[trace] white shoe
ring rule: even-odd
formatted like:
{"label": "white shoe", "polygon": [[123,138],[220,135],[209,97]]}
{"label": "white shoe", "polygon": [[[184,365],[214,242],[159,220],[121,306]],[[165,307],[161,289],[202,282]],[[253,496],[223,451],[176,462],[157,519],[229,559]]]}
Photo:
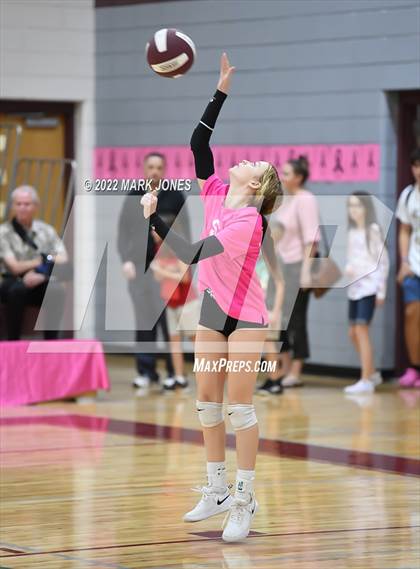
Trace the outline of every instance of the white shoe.
{"label": "white shoe", "polygon": [[132,383],[133,385],[134,386],[138,388],[146,388],[150,386],[150,378],[146,376],[142,376],[140,375],[134,379]]}
{"label": "white shoe", "polygon": [[234,542],[242,540],[248,536],[250,529],[252,520],[258,508],[258,504],[253,494],[252,493],[249,500],[236,497],[233,498],[229,513],[225,521],[222,539],[227,542]]}
{"label": "white shoe", "polygon": [[176,389],[177,383],[175,378],[173,377],[166,377],[163,381],[162,386],[163,384],[163,389],[167,391],[172,391]]}
{"label": "white shoe", "polygon": [[369,380],[361,379],[357,382],[349,386],[345,387],[344,391],[348,394],[366,394],[373,393],[375,389],[374,383]]}
{"label": "white shoe", "polygon": [[370,381],[373,382],[373,383],[375,387],[383,383],[383,378],[380,372],[378,371],[374,372],[369,378]]}
{"label": "white shoe", "polygon": [[284,388],[293,387],[298,387],[303,386],[303,384],[302,380],[293,376],[287,376],[282,379],[281,384]]}
{"label": "white shoe", "polygon": [[188,388],[189,384],[188,380],[183,376],[176,376],[176,381],[177,385],[183,389],[184,389]]}
{"label": "white shoe", "polygon": [[202,493],[202,497],[196,506],[190,511],[185,514],[183,518],[185,522],[195,522],[200,521],[224,512],[228,510],[234,498],[231,496],[229,487],[221,488],[210,486],[203,486],[205,487],[193,488],[193,490]]}

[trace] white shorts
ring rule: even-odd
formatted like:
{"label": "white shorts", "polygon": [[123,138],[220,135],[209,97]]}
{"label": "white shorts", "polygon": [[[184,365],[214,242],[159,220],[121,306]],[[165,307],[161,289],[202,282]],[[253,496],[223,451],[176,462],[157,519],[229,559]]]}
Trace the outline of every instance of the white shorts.
{"label": "white shorts", "polygon": [[186,335],[192,336],[196,333],[199,317],[200,301],[199,299],[195,299],[182,306],[174,308],[167,306],[166,311],[168,331],[170,336],[182,332]]}

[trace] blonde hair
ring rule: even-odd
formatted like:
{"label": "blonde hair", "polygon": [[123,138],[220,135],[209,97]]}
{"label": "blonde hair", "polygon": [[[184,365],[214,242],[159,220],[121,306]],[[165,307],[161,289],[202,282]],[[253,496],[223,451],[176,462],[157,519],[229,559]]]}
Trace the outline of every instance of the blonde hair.
{"label": "blonde hair", "polygon": [[264,215],[270,214],[280,206],[282,201],[283,191],[277,170],[271,163],[269,165],[263,174],[260,179],[261,186],[260,186],[255,195],[263,197],[260,209],[260,213]]}

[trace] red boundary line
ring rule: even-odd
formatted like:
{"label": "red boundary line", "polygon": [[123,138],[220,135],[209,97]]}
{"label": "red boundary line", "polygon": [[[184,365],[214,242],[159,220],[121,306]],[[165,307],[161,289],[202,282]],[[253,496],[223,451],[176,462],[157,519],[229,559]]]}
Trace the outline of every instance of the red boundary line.
{"label": "red boundary line", "polygon": [[[266,439],[260,439],[259,452],[273,456],[324,462],[358,468],[381,471],[408,476],[420,476],[420,460],[412,458],[360,451],[287,441]],[[188,428],[165,426],[147,423],[84,415],[69,414],[63,415],[16,417],[8,417],[0,418],[0,426],[12,426],[38,424],[47,424],[60,427],[76,428],[149,438],[174,442],[196,444],[202,444],[203,440],[201,431]],[[226,440],[228,448],[235,448],[235,438],[234,434],[228,434]]]}

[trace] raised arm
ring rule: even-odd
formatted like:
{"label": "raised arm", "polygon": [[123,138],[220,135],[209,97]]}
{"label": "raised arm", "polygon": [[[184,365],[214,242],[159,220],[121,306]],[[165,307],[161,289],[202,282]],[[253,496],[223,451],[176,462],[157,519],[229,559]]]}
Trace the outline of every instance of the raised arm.
{"label": "raised arm", "polygon": [[207,178],[214,174],[214,164],[213,155],[209,144],[210,138],[214,128],[221,109],[226,98],[229,89],[231,76],[235,68],[230,65],[227,55],[224,52],[221,57],[220,70],[220,75],[216,91],[206,108],[199,123],[193,132],[190,143],[191,149],[193,153],[195,162],[195,170],[199,186],[202,188]]}

